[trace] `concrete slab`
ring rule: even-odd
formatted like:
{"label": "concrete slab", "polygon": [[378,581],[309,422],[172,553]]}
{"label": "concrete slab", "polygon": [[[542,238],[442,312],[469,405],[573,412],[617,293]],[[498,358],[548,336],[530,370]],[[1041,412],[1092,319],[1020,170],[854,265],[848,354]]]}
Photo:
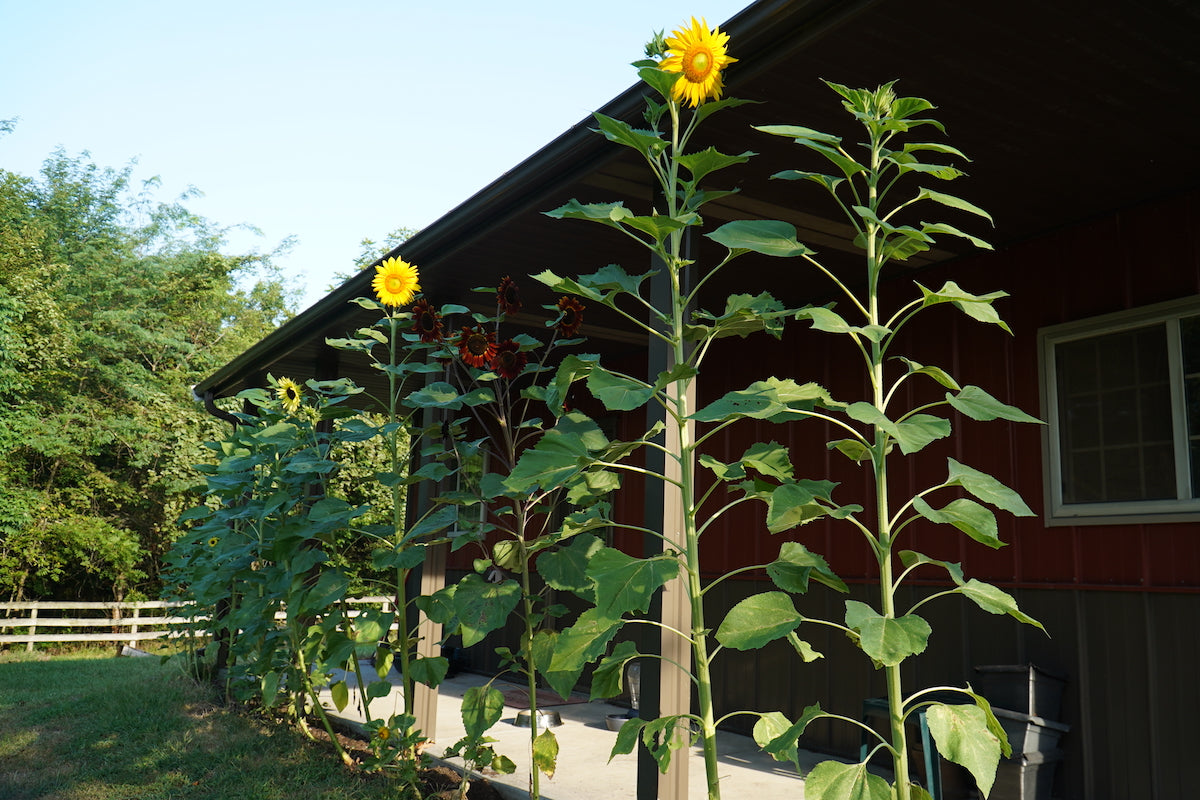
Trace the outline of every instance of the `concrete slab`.
{"label": "concrete slab", "polygon": [[[624,714],[628,709],[602,702],[585,702],[549,707],[560,714],[563,724],[553,729],[560,746],[558,768],[552,779],[542,777],[541,794],[548,800],[608,800],[636,797],[636,754],[609,756],[617,734],[607,729],[606,719],[609,714]],[[751,738],[724,732],[718,734],[723,796],[727,798],[803,798],[803,781],[790,764],[780,764],[761,752]],[[490,732],[496,751],[507,756],[518,765],[514,775],[485,775],[507,798],[528,798],[530,761],[530,728],[515,725],[518,709],[506,706],[503,718]],[[466,689],[487,683],[488,677],[465,672],[447,680],[439,687],[438,725],[428,752],[436,757],[465,734],[460,711],[461,699]],[[704,762],[699,748],[693,748],[689,756],[689,800],[706,798]],[[398,687],[386,697],[372,701],[371,710],[376,717],[385,719],[403,706]],[[326,690],[321,701],[331,714],[351,724],[366,721],[355,697],[343,712],[336,712]],[[829,756],[800,751],[800,762],[805,772]],[[496,681],[497,689],[520,688],[508,682]],[[399,675],[393,672],[389,681],[398,685]],[[451,759],[447,762],[461,767],[461,759]]]}

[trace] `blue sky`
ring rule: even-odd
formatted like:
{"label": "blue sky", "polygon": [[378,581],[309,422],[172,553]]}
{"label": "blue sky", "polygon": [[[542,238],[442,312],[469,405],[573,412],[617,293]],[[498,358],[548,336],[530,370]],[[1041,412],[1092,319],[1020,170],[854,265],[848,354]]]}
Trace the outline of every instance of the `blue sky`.
{"label": "blue sky", "polygon": [[223,225],[254,224],[263,234],[234,233],[230,249],[270,251],[291,235],[296,246],[279,263],[287,277],[303,288],[304,307],[320,298],[336,273],[351,270],[364,236],[379,240],[396,227],[420,228],[435,220],[635,82],[630,66],[654,30],[677,28],[694,13],[716,26],[742,9],[750,0],[512,0],[503,3],[480,0],[347,0],[343,2],[224,0],[196,3],[131,0],[0,0],[0,119],[20,118],[13,133],[0,137],[0,167],[31,176],[57,145],[74,155],[86,149],[99,165],[121,167],[136,158],[135,178],[161,177],[160,199],[172,199],[191,184],[205,193],[188,206]]}

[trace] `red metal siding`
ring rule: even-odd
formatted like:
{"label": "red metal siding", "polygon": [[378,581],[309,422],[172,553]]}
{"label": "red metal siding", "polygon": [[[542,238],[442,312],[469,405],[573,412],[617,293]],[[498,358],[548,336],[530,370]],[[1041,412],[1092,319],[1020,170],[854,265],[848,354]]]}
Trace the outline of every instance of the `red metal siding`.
{"label": "red metal siding", "polygon": [[[970,292],[983,293],[1003,289],[1013,296],[997,304],[1015,335],[970,320],[949,306],[931,310],[913,323],[895,352],[947,369],[962,383],[979,385],[1000,399],[1036,415],[1040,398],[1036,333],[1043,326],[1200,293],[1200,200],[1191,194],[1122,212],[1006,249],[919,274],[915,278],[932,289],[951,279]],[[1010,586],[1070,586],[1112,589],[1200,589],[1200,524],[1107,525],[1045,528],[1042,523],[1042,459],[1040,426],[978,421],[953,416],[955,440],[931,445],[914,458],[897,461],[893,499],[943,481],[947,455],[991,474],[1019,492],[1039,517],[1018,519],[998,513],[1002,538],[1011,545],[995,552],[942,526],[914,522],[902,544],[946,560],[962,561],[968,575]],[[864,399],[859,357],[837,337],[801,330],[790,332],[781,343],[760,339],[754,342],[759,371],[748,366],[746,341],[728,339],[711,353],[706,385],[705,400],[769,375],[822,382],[841,401]],[[712,439],[710,453],[729,462],[755,440],[787,442],[800,476],[829,478],[843,482],[835,495],[842,503],[857,502],[871,508],[866,472],[825,451],[824,442],[837,436],[816,423],[793,424],[787,432],[765,423],[747,424]],[[705,571],[713,572],[770,560],[779,542],[764,531],[762,506],[746,504],[706,537]],[[849,579],[869,579],[876,571],[859,535],[849,525],[821,522],[787,535],[826,555],[837,572]],[[915,383],[896,399],[899,406],[932,399],[930,382]],[[886,288],[900,299],[912,296],[911,276],[903,276]]]}

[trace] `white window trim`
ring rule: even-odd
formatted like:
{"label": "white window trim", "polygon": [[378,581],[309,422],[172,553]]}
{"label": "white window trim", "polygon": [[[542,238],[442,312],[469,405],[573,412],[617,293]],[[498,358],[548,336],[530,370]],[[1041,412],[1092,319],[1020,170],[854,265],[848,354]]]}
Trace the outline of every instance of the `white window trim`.
{"label": "white window trim", "polygon": [[1167,341],[1172,397],[1172,426],[1174,435],[1177,497],[1188,499],[1066,504],[1062,502],[1061,470],[1055,345],[1145,327],[1200,314],[1200,295],[1138,308],[1042,328],[1038,332],[1039,379],[1042,418],[1047,422],[1042,431],[1044,521],[1047,526],[1087,525],[1195,521],[1200,520],[1200,498],[1190,498],[1191,488],[1185,401],[1182,389],[1183,383],[1181,349],[1178,325],[1167,325]]}

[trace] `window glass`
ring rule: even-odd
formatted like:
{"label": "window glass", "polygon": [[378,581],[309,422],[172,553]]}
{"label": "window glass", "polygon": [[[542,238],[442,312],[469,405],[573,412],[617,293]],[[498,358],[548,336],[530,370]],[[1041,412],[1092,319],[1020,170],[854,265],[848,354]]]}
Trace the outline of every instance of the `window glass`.
{"label": "window glass", "polygon": [[1200,316],[1184,317],[1179,322],[1186,414],[1188,430],[1188,449],[1191,472],[1191,488],[1193,497],[1200,497],[1200,436]]}
{"label": "window glass", "polygon": [[[1176,498],[1174,447],[1171,423],[1171,393],[1166,324],[1156,325],[1058,344],[1056,351],[1060,457],[1062,466],[1062,502],[1069,504],[1168,499]],[[1196,415],[1196,431],[1200,435],[1200,414]],[[1200,346],[1200,329],[1192,332]],[[1200,370],[1196,377],[1200,393]],[[1200,450],[1199,436],[1194,449]]]}

